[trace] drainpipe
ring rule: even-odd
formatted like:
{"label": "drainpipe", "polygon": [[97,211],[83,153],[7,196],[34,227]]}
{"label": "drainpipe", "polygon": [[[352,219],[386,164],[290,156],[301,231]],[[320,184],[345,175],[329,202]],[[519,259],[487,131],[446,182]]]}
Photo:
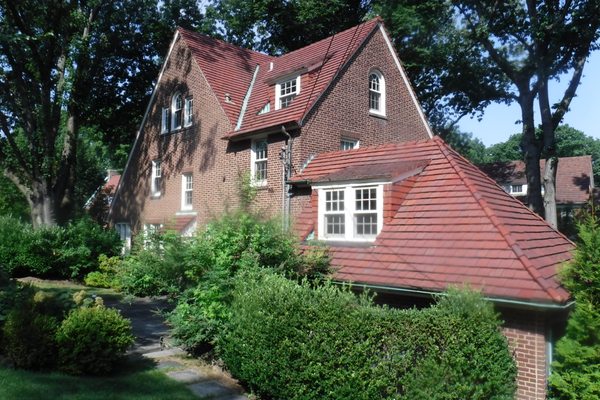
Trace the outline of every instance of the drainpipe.
{"label": "drainpipe", "polygon": [[283,164],[282,175],[282,198],[283,220],[283,225],[284,229],[288,229],[290,224],[290,218],[291,210],[290,203],[291,199],[290,186],[288,182],[291,176],[292,164],[292,138],[283,125],[281,127],[281,131],[286,137],[286,145],[281,147],[280,158]]}

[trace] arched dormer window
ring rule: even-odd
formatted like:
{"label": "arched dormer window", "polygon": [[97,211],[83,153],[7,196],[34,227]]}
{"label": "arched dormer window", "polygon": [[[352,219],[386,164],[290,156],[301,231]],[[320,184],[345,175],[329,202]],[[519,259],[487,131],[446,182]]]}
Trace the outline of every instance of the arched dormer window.
{"label": "arched dormer window", "polygon": [[182,123],[183,105],[182,96],[180,93],[176,93],[172,98],[171,111],[171,130],[181,129]]}
{"label": "arched dormer window", "polygon": [[386,103],[385,94],[385,80],[381,72],[377,70],[373,70],[369,75],[369,109],[370,113],[385,116],[385,107]]}

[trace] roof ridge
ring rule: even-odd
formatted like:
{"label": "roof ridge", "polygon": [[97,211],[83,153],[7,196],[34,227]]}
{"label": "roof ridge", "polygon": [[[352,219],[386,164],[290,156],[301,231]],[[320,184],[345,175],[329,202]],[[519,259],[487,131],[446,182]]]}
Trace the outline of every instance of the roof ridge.
{"label": "roof ridge", "polygon": [[200,37],[218,42],[228,47],[234,48],[238,50],[242,50],[263,57],[267,57],[271,59],[276,58],[276,57],[260,52],[255,50],[240,46],[212,36],[202,33],[187,29],[179,26],[175,29],[185,34],[188,34],[192,36]]}
{"label": "roof ridge", "polygon": [[[554,301],[563,301],[565,300],[558,294],[554,288],[550,287],[547,282],[529,259],[505,226],[499,219],[494,211],[479,191],[474,186],[470,179],[458,164],[453,157],[458,157],[470,164],[470,162],[453,150],[448,147],[442,140],[436,140],[441,152],[448,161],[459,177],[471,193],[473,197],[482,208],[487,217],[503,238],[509,247],[529,274],[542,290],[548,294]],[[481,175],[493,182],[495,186],[499,186],[490,178],[481,171]]]}

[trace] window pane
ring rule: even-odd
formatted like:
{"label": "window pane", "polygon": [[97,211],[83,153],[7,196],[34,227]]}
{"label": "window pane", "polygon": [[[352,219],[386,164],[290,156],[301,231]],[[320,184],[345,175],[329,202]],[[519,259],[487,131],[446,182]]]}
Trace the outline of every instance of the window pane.
{"label": "window pane", "polygon": [[184,116],[185,122],[185,126],[189,126],[192,124],[193,104],[193,99],[188,97],[185,101],[185,114],[184,112],[185,118]]}
{"label": "window pane", "polygon": [[255,180],[258,181],[263,181],[267,179],[267,161],[256,161],[255,166]]}
{"label": "window pane", "polygon": [[345,235],[345,215],[325,215],[326,235]]}
{"label": "window pane", "polygon": [[376,212],[371,214],[358,214],[355,216],[356,234],[358,236],[373,236],[377,234],[377,216]]}
{"label": "window pane", "polygon": [[326,192],[326,212],[339,212],[344,211],[344,190],[333,190]]}
{"label": "window pane", "polygon": [[370,90],[377,91],[379,91],[379,77],[375,74],[371,74],[369,78],[369,86]]}

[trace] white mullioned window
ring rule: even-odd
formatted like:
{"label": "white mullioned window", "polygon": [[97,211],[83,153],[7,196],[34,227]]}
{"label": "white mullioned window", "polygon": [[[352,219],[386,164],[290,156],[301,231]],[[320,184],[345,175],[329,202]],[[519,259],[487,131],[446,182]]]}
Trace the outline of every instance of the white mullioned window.
{"label": "white mullioned window", "polygon": [[129,223],[121,222],[115,224],[115,228],[118,233],[123,245],[122,249],[122,253],[128,252],[131,248],[131,228]]}
{"label": "white mullioned window", "polygon": [[260,139],[253,141],[252,146],[252,160],[251,171],[253,184],[259,186],[263,186],[267,184],[268,151],[268,143],[266,138],[264,139]]}
{"label": "white mullioned window", "polygon": [[162,108],[161,115],[161,134],[165,134],[169,132],[169,117],[170,113],[169,108]]}
{"label": "white mullioned window", "polygon": [[369,112],[380,115],[385,116],[385,81],[383,76],[380,71],[374,70],[369,75]]}
{"label": "white mullioned window", "polygon": [[185,99],[184,108],[184,127],[188,127],[192,125],[193,121],[193,98],[189,97]]}
{"label": "white mullioned window", "polygon": [[369,241],[374,240],[383,227],[383,184],[360,184],[362,185],[339,186],[319,188],[318,224],[319,240]]}
{"label": "white mullioned window", "polygon": [[181,210],[191,210],[193,207],[193,175],[190,173],[186,173],[182,175],[182,199]]}
{"label": "white mullioned window", "polygon": [[359,141],[355,139],[343,138],[342,137],[340,144],[340,150],[349,150],[359,148]]}
{"label": "white mullioned window", "polygon": [[289,107],[292,103],[294,99],[300,92],[301,76],[298,76],[288,80],[286,80],[276,84],[276,109],[280,109]]}
{"label": "white mullioned window", "polygon": [[151,177],[151,194],[153,197],[157,197],[161,195],[162,177],[162,171],[161,160],[152,160]]}
{"label": "white mullioned window", "polygon": [[171,112],[171,130],[181,129],[182,125],[183,102],[181,93],[177,93],[172,97]]}

